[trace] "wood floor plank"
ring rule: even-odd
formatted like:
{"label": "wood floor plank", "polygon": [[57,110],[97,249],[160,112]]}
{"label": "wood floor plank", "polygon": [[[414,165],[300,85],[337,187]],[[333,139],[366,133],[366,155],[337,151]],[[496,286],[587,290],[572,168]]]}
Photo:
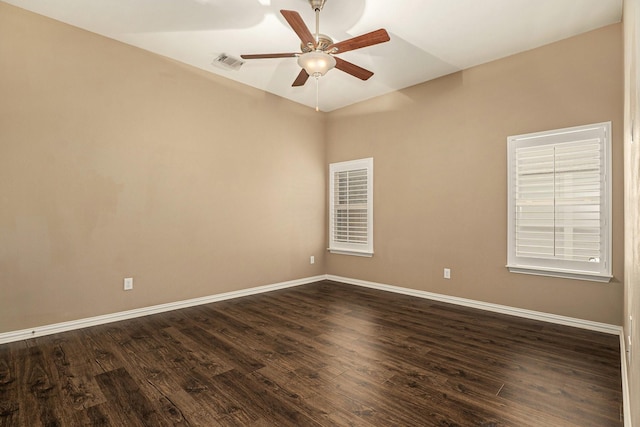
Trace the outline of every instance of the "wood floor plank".
{"label": "wood floor plank", "polygon": [[216,352],[212,352],[205,348],[202,348],[197,342],[192,340],[177,329],[169,327],[158,331],[159,338],[164,340],[167,344],[166,348],[159,352],[164,361],[163,365],[169,372],[173,371],[184,372],[188,371],[196,367],[212,375],[215,375],[232,369],[234,366],[216,355]]}
{"label": "wood floor plank", "polygon": [[620,426],[621,422],[619,415],[615,410],[609,412],[609,416],[603,415],[592,410],[591,406],[596,406],[594,400],[587,404],[577,404],[575,398],[567,398],[568,393],[561,390],[549,390],[542,388],[538,390],[533,390],[506,383],[500,394],[500,398],[522,404],[528,407],[549,415],[563,419],[577,426],[592,427]]}
{"label": "wood floor plank", "polygon": [[20,417],[20,403],[18,374],[19,352],[26,351],[26,347],[22,341],[17,343],[12,343],[0,346],[0,426],[4,426],[17,425]]}
{"label": "wood floor plank", "polygon": [[108,418],[105,413],[106,412],[104,408],[105,404],[101,404],[99,405],[91,406],[85,410],[88,423],[86,424],[95,427],[106,427],[111,425]]}
{"label": "wood floor plank", "polygon": [[330,386],[321,388],[321,392],[327,395],[335,395],[339,398],[348,397],[371,409],[370,411],[361,415],[366,421],[376,425],[424,425],[420,412],[423,407],[419,402],[403,399],[396,389],[381,387],[375,380],[357,372],[347,371],[337,378]]}
{"label": "wood floor plank", "polygon": [[61,397],[57,392],[56,382],[51,373],[51,368],[45,359],[42,350],[39,346],[28,347],[25,357],[25,362],[18,371],[20,398],[21,402],[20,421],[19,425],[32,426],[63,426],[64,413],[61,401]]}
{"label": "wood floor plank", "polygon": [[61,334],[60,338],[56,338],[48,345],[42,345],[44,359],[49,361],[54,372],[57,385],[63,394],[64,407],[67,412],[77,411],[106,402],[106,400],[95,380],[92,367],[88,366],[86,358],[78,356],[82,350],[76,348],[77,344],[69,339],[69,334]]}
{"label": "wood floor plank", "polygon": [[0,345],[0,427],[77,426],[377,426],[590,427],[623,427],[619,337],[531,320],[323,280],[317,283],[8,344]]}
{"label": "wood floor plank", "polygon": [[96,375],[103,372],[107,372],[121,368],[122,364],[120,360],[116,358],[112,352],[113,344],[112,340],[109,338],[108,331],[111,325],[103,325],[93,328],[80,329],[77,333],[80,339],[87,350],[89,356],[93,362],[91,365],[97,370]]}
{"label": "wood floor plank", "polygon": [[245,352],[236,344],[232,343],[221,337],[210,333],[198,327],[191,327],[180,330],[182,333],[195,341],[202,347],[214,352],[225,359],[230,364],[244,372],[251,372],[266,366],[257,360],[251,355]]}
{"label": "wood floor plank", "polygon": [[[425,418],[435,425],[442,425],[455,420],[456,425],[478,425],[532,427],[545,425],[552,426],[568,426],[571,425],[564,420],[526,408],[524,410],[516,404],[505,403],[503,399],[496,396],[490,397],[473,393],[469,389],[461,388],[453,382],[447,381],[443,383],[429,376],[418,373],[407,374],[400,373],[389,380],[389,385],[409,399],[414,399],[417,395],[423,400],[427,400],[431,403],[425,410]],[[452,408],[456,408],[452,413],[448,413]]]}
{"label": "wood floor plank", "polygon": [[120,368],[115,370],[103,373],[96,376],[97,381],[107,399],[110,406],[119,409],[109,411],[108,416],[112,417],[111,420],[116,425],[164,426],[172,425],[169,421],[163,418],[153,407],[149,400],[141,391],[139,386],[124,368]]}
{"label": "wood floor plank", "polygon": [[[287,402],[301,412],[319,424],[328,426],[345,425],[355,425],[354,418],[364,411],[369,409],[358,406],[357,410],[345,410],[342,405],[337,405],[333,402],[328,401],[323,394],[317,392],[319,387],[317,383],[311,388],[305,390],[309,393],[305,396],[291,391],[289,384],[284,386],[275,381],[267,375],[263,375],[264,369],[250,374],[253,380],[262,385],[278,398]],[[364,425],[363,421],[358,425]]]}

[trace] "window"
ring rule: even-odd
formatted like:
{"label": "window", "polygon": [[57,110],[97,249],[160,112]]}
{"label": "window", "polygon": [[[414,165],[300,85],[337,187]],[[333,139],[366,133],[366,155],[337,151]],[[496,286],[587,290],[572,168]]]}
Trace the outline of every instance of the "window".
{"label": "window", "polygon": [[611,279],[611,184],[609,179],[611,122],[518,136],[508,137],[508,258],[507,267],[513,272],[573,278],[606,282]]}
{"label": "window", "polygon": [[373,158],[357,160],[330,164],[330,181],[329,185],[330,193],[329,197],[330,203],[330,222],[329,251],[333,253],[367,256],[373,256]]}

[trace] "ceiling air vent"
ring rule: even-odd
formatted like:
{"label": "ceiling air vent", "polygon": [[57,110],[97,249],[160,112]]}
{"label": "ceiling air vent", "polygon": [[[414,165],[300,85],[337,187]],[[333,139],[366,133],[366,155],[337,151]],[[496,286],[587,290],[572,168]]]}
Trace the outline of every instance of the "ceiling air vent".
{"label": "ceiling air vent", "polygon": [[228,55],[224,53],[222,53],[215,58],[212,64],[221,68],[229,70],[238,71],[244,63],[243,59],[233,57]]}

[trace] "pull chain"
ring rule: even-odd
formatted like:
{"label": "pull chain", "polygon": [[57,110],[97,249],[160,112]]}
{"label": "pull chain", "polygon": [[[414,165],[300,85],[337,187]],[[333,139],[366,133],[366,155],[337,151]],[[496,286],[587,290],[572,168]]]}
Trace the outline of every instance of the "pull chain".
{"label": "pull chain", "polygon": [[319,80],[318,76],[315,77],[316,83],[316,107],[315,109],[317,113],[319,110]]}

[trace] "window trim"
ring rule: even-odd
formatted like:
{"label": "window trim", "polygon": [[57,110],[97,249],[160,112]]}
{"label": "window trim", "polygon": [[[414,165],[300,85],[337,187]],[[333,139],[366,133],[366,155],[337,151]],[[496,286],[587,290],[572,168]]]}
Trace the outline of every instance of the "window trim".
{"label": "window trim", "polygon": [[[333,254],[351,255],[365,257],[372,257],[374,253],[373,248],[373,157],[334,163],[329,164],[329,252]],[[366,169],[367,173],[367,243],[362,245],[355,243],[343,243],[334,241],[334,233],[335,221],[334,217],[335,205],[334,191],[335,179],[335,174],[338,172],[351,171],[361,169]]]}
{"label": "window trim", "polygon": [[[611,122],[603,122],[589,125],[539,132],[508,137],[508,228],[507,267],[510,272],[602,282],[609,282],[612,277],[612,182],[611,175],[612,168],[611,161]],[[602,192],[604,206],[602,212],[606,215],[605,224],[601,228],[601,235],[603,239],[603,249],[602,253],[604,266],[598,271],[593,271],[549,265],[554,263],[563,264],[555,260],[546,264],[544,258],[525,258],[516,256],[515,243],[515,154],[518,143],[532,142],[536,139],[540,139],[542,144],[552,145],[561,143],[561,141],[553,141],[554,137],[560,138],[564,135],[584,133],[591,131],[599,131],[604,133],[602,153],[604,157],[602,162],[604,170],[600,178],[604,180]],[[565,142],[574,140],[569,137]],[[573,264],[569,260],[565,264]]]}

